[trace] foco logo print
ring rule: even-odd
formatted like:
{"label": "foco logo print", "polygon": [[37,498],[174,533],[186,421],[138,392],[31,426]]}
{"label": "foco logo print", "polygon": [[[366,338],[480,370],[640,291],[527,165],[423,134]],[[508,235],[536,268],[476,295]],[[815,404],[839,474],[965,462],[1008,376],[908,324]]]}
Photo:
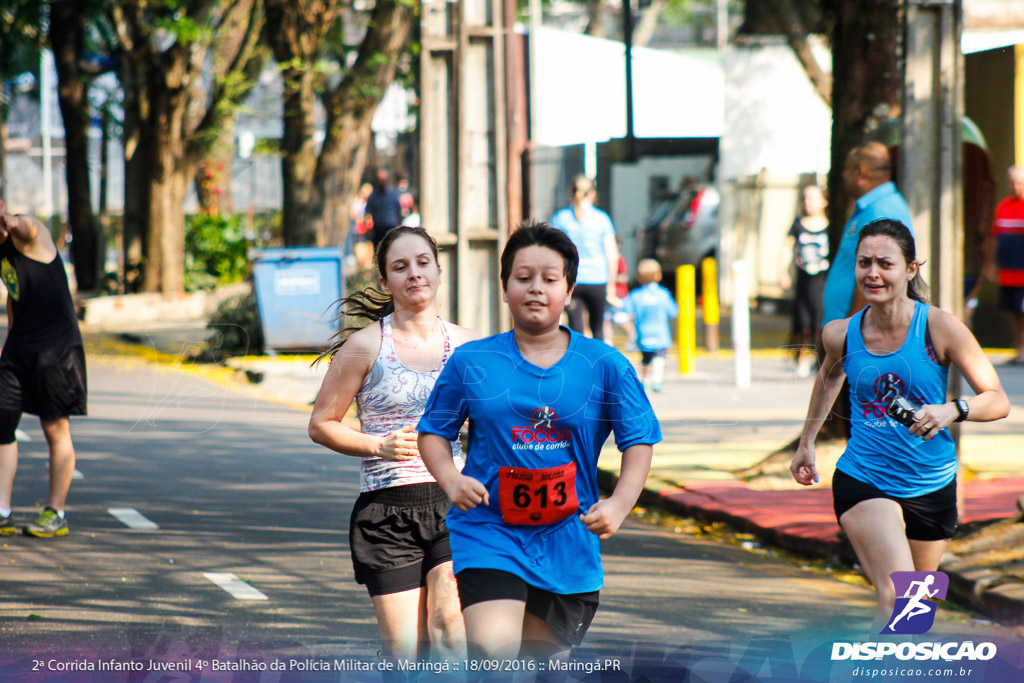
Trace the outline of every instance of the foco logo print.
{"label": "foco logo print", "polygon": [[571,431],[567,429],[560,429],[556,427],[557,416],[554,410],[549,406],[542,406],[533,410],[530,417],[531,426],[515,426],[511,428],[512,449],[523,448],[544,448],[548,449],[566,447],[571,440]]}
{"label": "foco logo print", "polygon": [[547,406],[545,406],[534,410],[531,416],[531,420],[533,428],[541,427],[552,428],[556,417],[554,410]]}

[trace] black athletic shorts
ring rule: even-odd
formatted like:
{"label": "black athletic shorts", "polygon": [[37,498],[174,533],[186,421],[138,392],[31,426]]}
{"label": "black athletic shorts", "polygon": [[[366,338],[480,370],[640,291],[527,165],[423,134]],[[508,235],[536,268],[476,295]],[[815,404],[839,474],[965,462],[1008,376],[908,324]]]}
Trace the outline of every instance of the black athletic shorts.
{"label": "black athletic shorts", "polygon": [[481,602],[505,599],[526,602],[526,611],[544,621],[560,639],[573,646],[581,643],[595,616],[599,602],[599,591],[571,594],[556,594],[530,585],[514,574],[500,570],[470,568],[459,572],[456,576],[462,609]]}
{"label": "black athletic shorts", "polygon": [[832,484],[835,513],[838,521],[845,512],[860,502],[871,499],[882,498],[895,501],[901,507],[906,528],[906,537],[911,540],[931,541],[949,539],[956,533],[958,521],[955,477],[944,487],[933,492],[916,497],[902,498],[885,493],[873,486],[852,477],[836,469],[833,477]]}
{"label": "black athletic shorts", "polygon": [[998,308],[1000,311],[1016,313],[1024,313],[1024,287],[1000,286],[998,292]]}
{"label": "black athletic shorts", "polygon": [[667,358],[667,349],[659,349],[661,350],[649,351],[641,351],[641,364],[644,366],[649,366],[655,358]]}
{"label": "black athletic shorts", "polygon": [[421,483],[381,489],[360,494],[352,513],[349,533],[352,558],[356,581],[366,585],[371,596],[395,593],[425,586],[427,575],[431,569],[451,559],[446,517],[451,502],[437,483]]}
{"label": "black athletic shorts", "polygon": [[0,356],[0,413],[31,413],[44,420],[52,420],[75,415],[85,415],[87,410],[87,383],[84,350],[82,344],[70,347],[37,352],[5,349]]}

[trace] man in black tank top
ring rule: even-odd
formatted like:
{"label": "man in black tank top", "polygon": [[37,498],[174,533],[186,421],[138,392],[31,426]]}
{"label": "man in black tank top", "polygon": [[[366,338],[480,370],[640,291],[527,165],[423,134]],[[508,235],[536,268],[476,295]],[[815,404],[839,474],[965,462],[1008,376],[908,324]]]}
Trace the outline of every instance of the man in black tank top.
{"label": "man in black tank top", "polygon": [[34,521],[23,528],[26,535],[47,538],[69,534],[64,508],[75,465],[75,454],[70,431],[69,415],[86,415],[87,384],[83,344],[64,266],[48,230],[35,218],[7,214],[5,204],[0,200],[0,277],[7,289],[8,334],[0,356],[0,536],[13,535],[17,531],[12,521],[11,498],[18,457],[16,432],[22,413],[38,415],[49,447],[49,499],[47,505]]}

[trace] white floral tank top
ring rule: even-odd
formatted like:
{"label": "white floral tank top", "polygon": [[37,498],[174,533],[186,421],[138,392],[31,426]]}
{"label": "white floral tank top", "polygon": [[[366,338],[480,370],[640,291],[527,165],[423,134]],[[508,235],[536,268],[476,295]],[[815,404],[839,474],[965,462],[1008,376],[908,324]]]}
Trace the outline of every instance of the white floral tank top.
{"label": "white floral tank top", "polygon": [[[417,372],[406,367],[399,358],[394,347],[390,314],[379,320],[381,328],[381,343],[378,355],[356,397],[361,428],[364,433],[383,436],[409,425],[416,425],[423,413],[427,399],[441,370],[452,354],[451,337],[447,324],[439,318],[444,339],[444,353],[439,365],[431,372]],[[361,459],[360,493],[391,487],[435,481],[419,457],[407,461],[395,462],[372,456]],[[456,466],[461,470],[465,462],[460,441],[453,440],[452,448]]]}

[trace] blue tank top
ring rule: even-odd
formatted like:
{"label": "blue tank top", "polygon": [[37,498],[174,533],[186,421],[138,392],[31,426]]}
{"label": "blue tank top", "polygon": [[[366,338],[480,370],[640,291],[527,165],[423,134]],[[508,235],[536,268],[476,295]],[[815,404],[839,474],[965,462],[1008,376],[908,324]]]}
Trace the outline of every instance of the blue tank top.
{"label": "blue tank top", "polygon": [[896,497],[914,497],[933,492],[947,485],[954,478],[957,467],[955,445],[948,429],[944,429],[929,441],[910,435],[908,429],[885,415],[886,407],[893,398],[902,395],[917,406],[945,403],[948,369],[931,360],[925,348],[929,305],[917,302],[906,340],[897,351],[886,354],[874,354],[866,348],[860,328],[867,307],[850,318],[843,366],[850,384],[851,434],[846,450],[836,465],[838,470]]}

